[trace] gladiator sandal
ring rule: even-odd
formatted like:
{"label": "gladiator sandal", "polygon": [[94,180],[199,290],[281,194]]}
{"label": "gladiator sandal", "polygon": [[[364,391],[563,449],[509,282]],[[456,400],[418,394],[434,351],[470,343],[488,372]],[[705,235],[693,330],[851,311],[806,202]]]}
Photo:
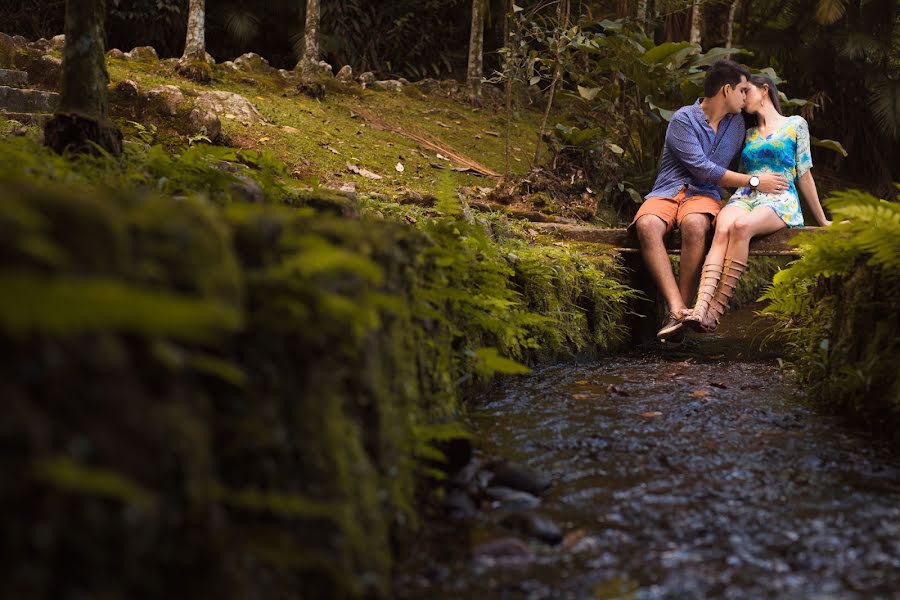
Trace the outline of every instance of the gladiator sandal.
{"label": "gladiator sandal", "polygon": [[708,263],[703,265],[703,271],[695,305],[690,315],[684,318],[684,323],[696,331],[706,331],[704,324],[707,320],[707,314],[710,309],[710,305],[711,301],[714,296],[723,273],[723,265],[709,264]]}
{"label": "gladiator sandal", "polygon": [[703,324],[705,329],[711,332],[716,330],[721,318],[724,314],[737,286],[738,281],[748,264],[729,258],[725,258],[723,273],[720,283],[711,300],[707,316],[709,317]]}

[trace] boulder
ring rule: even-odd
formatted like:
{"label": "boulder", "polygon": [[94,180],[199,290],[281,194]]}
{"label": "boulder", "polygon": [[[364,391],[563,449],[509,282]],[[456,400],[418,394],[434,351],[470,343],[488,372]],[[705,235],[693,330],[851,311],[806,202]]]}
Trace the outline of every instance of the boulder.
{"label": "boulder", "polygon": [[403,84],[398,80],[383,80],[377,81],[371,84],[372,89],[383,91],[389,91],[398,92],[402,90]]}
{"label": "boulder", "polygon": [[223,70],[231,72],[236,72],[239,70],[233,61],[224,61],[220,66]]}
{"label": "boulder", "polygon": [[51,50],[52,46],[51,41],[45,38],[41,38],[37,40],[28,44],[28,48],[37,51],[41,53],[45,53]]}
{"label": "boulder", "polygon": [[16,39],[11,37],[4,33],[0,33],[0,68],[16,68],[16,57],[23,52],[23,44],[20,44]]}
{"label": "boulder", "polygon": [[261,115],[253,104],[244,97],[238,94],[224,91],[208,91],[200,94],[197,99],[197,106],[214,112],[222,118],[232,118],[244,122],[254,122],[262,120]]}
{"label": "boulder", "polygon": [[237,69],[243,71],[253,73],[269,74],[274,70],[266,59],[255,53],[249,52],[235,59],[234,64]]}
{"label": "boulder", "polygon": [[159,60],[156,50],[152,47],[148,46],[143,46],[141,47],[137,47],[133,49],[125,54],[127,60],[148,62],[157,61]]}
{"label": "boulder", "polygon": [[514,462],[501,462],[493,467],[493,475],[490,481],[491,486],[511,488],[515,490],[525,491],[530,494],[539,495],[549,488],[551,483],[548,477],[529,468]]}
{"label": "boulder", "polygon": [[183,93],[178,87],[171,85],[162,85],[148,91],[147,96],[150,104],[156,108],[162,115],[173,116],[177,115],[179,105],[185,102],[185,98]]}
{"label": "boulder", "polygon": [[233,199],[253,203],[261,203],[265,200],[265,195],[263,190],[259,183],[254,179],[245,175],[237,175],[238,181],[229,185],[229,190]]}
{"label": "boulder", "polygon": [[338,72],[336,76],[337,80],[348,83],[353,81],[353,71],[351,65],[344,65]]}
{"label": "boulder", "polygon": [[358,77],[358,81],[364,86],[368,86],[374,83],[376,80],[374,73],[370,72],[364,72]]}
{"label": "boulder", "polygon": [[427,78],[419,81],[411,85],[417,88],[421,91],[426,94],[430,94],[441,90],[441,85],[439,81],[435,79],[431,78]]}
{"label": "boulder", "polygon": [[113,48],[108,51],[106,55],[108,59],[121,60],[127,60],[127,56],[125,52],[117,48]]}
{"label": "boulder", "polygon": [[61,34],[51,38],[50,43],[50,48],[57,51],[63,51],[65,44],[65,35]]}
{"label": "boulder", "polygon": [[221,131],[221,123],[217,114],[211,110],[198,107],[192,110],[188,117],[189,134],[194,135],[203,135],[213,142],[219,138]]}
{"label": "boulder", "polygon": [[119,97],[123,99],[131,100],[135,99],[139,96],[140,92],[138,85],[135,81],[126,79],[119,82],[115,85],[114,90]]}

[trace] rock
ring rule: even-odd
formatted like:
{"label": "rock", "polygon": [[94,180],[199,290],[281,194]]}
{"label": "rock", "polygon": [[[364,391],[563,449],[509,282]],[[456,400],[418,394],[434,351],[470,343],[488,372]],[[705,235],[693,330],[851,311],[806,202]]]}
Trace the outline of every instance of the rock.
{"label": "rock", "polygon": [[348,83],[353,81],[353,71],[351,65],[345,65],[337,72],[336,79],[342,82]]}
{"label": "rock", "polygon": [[0,33],[0,68],[16,68],[16,57],[21,51],[21,46],[11,37],[4,33]]}
{"label": "rock", "polygon": [[180,88],[172,85],[162,85],[148,91],[147,95],[150,102],[160,113],[169,116],[173,116],[177,115],[179,105],[184,103],[185,98]]}
{"label": "rock", "polygon": [[233,61],[224,61],[220,66],[223,70],[231,72],[236,72],[239,70]]}
{"label": "rock", "polygon": [[541,495],[551,484],[549,478],[522,465],[511,462],[501,462],[493,468],[493,476],[490,481],[490,486],[499,486],[506,487],[527,492],[534,495]]}
{"label": "rock", "polygon": [[417,82],[411,85],[417,88],[421,91],[426,94],[430,94],[440,90],[441,89],[441,85],[439,81],[432,78],[427,78]]}
{"label": "rock", "polygon": [[454,489],[449,492],[444,500],[443,505],[451,518],[458,519],[470,519],[476,516],[478,512],[478,508],[473,500],[465,491],[458,489]]}
{"label": "rock", "polygon": [[370,72],[364,72],[358,77],[358,81],[364,86],[368,86],[374,83],[376,80],[374,73]]}
{"label": "rock", "polygon": [[45,53],[51,50],[52,45],[50,40],[48,40],[45,38],[41,38],[37,40],[28,44],[28,47],[41,53]]}
{"label": "rock", "polygon": [[16,35],[11,38],[16,45],[20,48],[23,48],[27,46],[27,40],[24,36]]}
{"label": "rock", "polygon": [[477,459],[474,459],[450,477],[449,482],[452,485],[464,488],[468,487],[473,483],[481,465]]}
{"label": "rock", "polygon": [[239,94],[222,91],[208,91],[200,94],[197,100],[197,106],[213,111],[222,118],[232,118],[244,122],[255,122],[263,120],[255,106],[248,100]]}
{"label": "rock", "polygon": [[115,92],[123,99],[135,99],[140,95],[140,91],[138,85],[135,81],[126,79],[117,83],[114,88]]}
{"label": "rock", "polygon": [[128,58],[126,54],[121,50],[117,48],[114,48],[109,50],[106,54],[108,59],[121,60],[127,60]]}
{"label": "rock", "polygon": [[526,536],[533,538],[551,545],[557,545],[564,539],[561,530],[554,522],[547,518],[537,514],[528,512],[515,512],[504,517],[500,522],[500,524]]}
{"label": "rock", "polygon": [[473,558],[479,561],[491,563],[496,562],[529,562],[535,558],[534,552],[523,542],[516,538],[509,537],[507,538],[501,538],[482,543],[476,546],[472,550]]}
{"label": "rock", "polygon": [[370,85],[372,88],[381,91],[390,91],[397,92],[402,91],[403,85],[400,81],[396,80],[382,80],[380,81],[376,81]]}
{"label": "rock", "polygon": [[297,74],[295,72],[284,69],[278,69],[277,75],[283,82],[288,83],[294,82],[297,78]]}
{"label": "rock", "polygon": [[50,48],[57,51],[62,51],[65,46],[65,35],[61,34],[51,38],[50,43]]}
{"label": "rock", "polygon": [[440,89],[445,93],[450,96],[455,95],[459,93],[459,84],[456,80],[452,79],[448,79],[440,82]]}
{"label": "rock", "polygon": [[159,60],[156,50],[150,46],[144,46],[140,47],[136,47],[125,54],[126,60],[150,62]]}
{"label": "rock", "polygon": [[242,71],[254,73],[269,74],[274,70],[266,59],[255,53],[249,52],[237,58],[233,61],[236,68]]}
{"label": "rock", "polygon": [[12,132],[13,135],[17,137],[23,137],[27,135],[29,129],[24,125],[20,124],[15,126]]}
{"label": "rock", "polygon": [[238,175],[238,181],[228,186],[233,199],[253,203],[262,203],[265,198],[264,192],[259,183],[253,178],[243,175]]}
{"label": "rock", "polygon": [[201,108],[194,108],[188,116],[188,124],[192,135],[203,135],[213,142],[219,138],[221,131],[221,123],[219,118],[216,113],[210,110]]}
{"label": "rock", "polygon": [[36,54],[30,54],[26,62],[23,66],[23,70],[27,70],[29,77],[29,81],[34,84],[57,88],[59,87],[62,75],[62,60],[54,56]]}
{"label": "rock", "polygon": [[408,79],[401,77],[396,81],[398,81],[403,85],[405,86],[410,85],[410,81]]}
{"label": "rock", "polygon": [[505,487],[492,487],[485,489],[485,495],[489,498],[498,502],[505,508],[517,510],[535,508],[540,504],[540,499],[529,493]]}

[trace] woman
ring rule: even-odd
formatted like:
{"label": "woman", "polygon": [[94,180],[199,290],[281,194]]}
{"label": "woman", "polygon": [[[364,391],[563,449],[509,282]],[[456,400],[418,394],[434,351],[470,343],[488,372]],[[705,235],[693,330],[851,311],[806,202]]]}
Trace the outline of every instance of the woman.
{"label": "woman", "polygon": [[732,296],[738,280],[746,267],[751,238],[772,233],[787,227],[804,227],[798,196],[798,187],[817,221],[823,227],[831,224],[824,214],[811,173],[810,139],[807,122],[800,116],[785,117],[782,113],[777,89],[774,82],[764,74],[750,77],[746,95],[745,111],[757,120],[756,126],[748,128],[741,156],[741,170],[751,175],[773,172],[783,174],[789,182],[788,189],[780,194],[765,194],[755,189],[759,179],[751,178],[751,186],[738,189],[717,216],[713,242],[704,264],[696,304],[684,322],[698,331],[714,331]]}

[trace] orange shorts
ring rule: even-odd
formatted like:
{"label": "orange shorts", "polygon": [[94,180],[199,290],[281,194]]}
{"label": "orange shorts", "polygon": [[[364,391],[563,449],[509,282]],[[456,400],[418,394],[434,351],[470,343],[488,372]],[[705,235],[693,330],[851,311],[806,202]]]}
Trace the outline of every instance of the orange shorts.
{"label": "orange shorts", "polygon": [[705,196],[693,196],[685,198],[686,188],[684,186],[674,198],[654,197],[648,198],[643,202],[629,227],[630,230],[639,218],[645,215],[654,215],[666,222],[667,232],[671,231],[676,224],[680,225],[686,215],[694,213],[709,214],[714,220],[722,207],[722,202],[714,198]]}

